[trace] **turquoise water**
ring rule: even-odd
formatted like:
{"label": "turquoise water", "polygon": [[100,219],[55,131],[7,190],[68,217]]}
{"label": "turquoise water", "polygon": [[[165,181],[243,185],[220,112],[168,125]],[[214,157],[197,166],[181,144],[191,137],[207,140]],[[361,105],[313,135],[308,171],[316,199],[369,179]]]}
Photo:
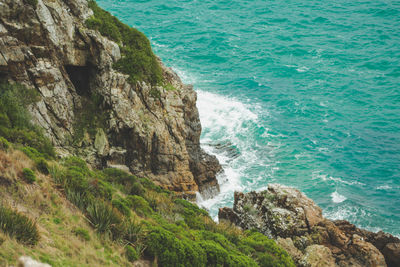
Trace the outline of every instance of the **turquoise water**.
{"label": "turquoise water", "polygon": [[326,216],[333,219],[344,219],[371,230],[383,230],[400,236],[400,2],[375,0],[335,1],[298,0],[254,1],[235,0],[231,1],[101,0],[99,4],[125,22],[141,30],[150,38],[153,48],[166,64],[176,70],[185,82],[194,84],[198,94],[198,105],[203,126],[202,142],[205,149],[219,158],[225,169],[225,174],[220,175],[221,194],[210,200],[200,201],[215,217],[219,207],[232,205],[234,190],[248,191],[264,189],[268,183],[278,183],[298,187],[321,206]]}

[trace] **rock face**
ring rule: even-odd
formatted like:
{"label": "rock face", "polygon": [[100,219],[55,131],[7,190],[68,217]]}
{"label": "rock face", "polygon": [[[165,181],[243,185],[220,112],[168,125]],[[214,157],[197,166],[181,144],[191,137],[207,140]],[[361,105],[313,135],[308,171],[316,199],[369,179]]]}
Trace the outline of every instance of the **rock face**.
{"label": "rock face", "polygon": [[[177,90],[168,90],[160,86],[151,86],[143,81],[131,86],[127,76],[114,70],[112,66],[121,56],[119,46],[96,31],[86,28],[84,21],[94,13],[88,7],[87,0],[39,0],[36,7],[22,0],[0,0],[0,79],[21,83],[40,93],[40,101],[31,108],[34,122],[42,127],[57,147],[60,155],[77,154],[98,167],[113,167],[128,168],[134,174],[147,177],[166,188],[193,196],[195,191],[212,194],[219,190],[215,175],[221,168],[216,158],[205,153],[200,147],[199,141],[201,129],[196,102],[196,94],[191,85],[184,85],[176,74],[169,68],[162,66],[164,78]],[[80,129],[82,137],[76,140],[81,114],[85,109],[89,98],[94,96],[101,100],[97,104],[96,110],[90,112],[104,118],[103,125],[97,129]]]}
{"label": "rock face", "polygon": [[219,220],[227,220],[244,229],[254,228],[266,235],[277,240],[280,245],[288,251],[299,266],[399,266],[400,257],[399,252],[400,243],[399,239],[383,232],[374,233],[360,229],[346,221],[331,221],[323,217],[321,210],[314,202],[296,189],[276,184],[270,184],[267,190],[261,192],[235,193],[233,209],[223,207],[219,211]]}

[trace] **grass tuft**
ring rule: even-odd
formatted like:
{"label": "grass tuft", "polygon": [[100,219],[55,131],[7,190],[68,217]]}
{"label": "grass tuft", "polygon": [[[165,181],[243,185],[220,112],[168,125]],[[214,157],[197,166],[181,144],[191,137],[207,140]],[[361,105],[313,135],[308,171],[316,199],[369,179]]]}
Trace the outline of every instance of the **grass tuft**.
{"label": "grass tuft", "polygon": [[39,233],[37,229],[36,223],[24,215],[19,213],[16,211],[6,207],[0,205],[0,229],[10,236],[14,238],[19,242],[28,245],[36,245],[40,238]]}

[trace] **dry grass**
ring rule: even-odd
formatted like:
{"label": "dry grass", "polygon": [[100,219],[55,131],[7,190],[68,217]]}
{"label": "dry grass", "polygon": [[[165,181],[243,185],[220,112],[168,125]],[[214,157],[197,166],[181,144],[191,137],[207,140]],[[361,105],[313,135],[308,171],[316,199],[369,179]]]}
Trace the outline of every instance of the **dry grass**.
{"label": "dry grass", "polygon": [[[32,168],[33,162],[22,152],[15,150],[9,150],[8,152],[0,151],[0,201],[12,207],[36,221],[40,234],[40,242],[33,248],[24,246],[0,231],[0,266],[13,266],[21,255],[28,255],[40,261],[49,263],[53,266],[130,266],[124,256],[124,249],[122,245],[103,238],[91,228],[82,213],[64,197],[54,184],[51,177],[39,174],[37,182],[31,185],[26,183],[22,177],[22,168]],[[86,229],[91,237],[90,241],[85,241],[74,234],[76,228]]]}
{"label": "dry grass", "polygon": [[8,152],[0,150],[0,185],[8,185],[15,182],[22,177],[22,170],[25,168],[32,168],[33,162],[22,152],[18,150],[12,150]]}

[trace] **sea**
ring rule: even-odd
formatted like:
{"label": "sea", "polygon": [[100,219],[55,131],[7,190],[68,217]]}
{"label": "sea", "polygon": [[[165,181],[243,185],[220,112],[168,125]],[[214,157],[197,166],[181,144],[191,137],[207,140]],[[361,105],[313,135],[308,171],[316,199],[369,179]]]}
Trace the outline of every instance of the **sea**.
{"label": "sea", "polygon": [[198,96],[197,104],[203,129],[201,138],[202,148],[217,157],[225,170],[218,177],[221,193],[211,199],[198,198],[198,204],[209,210],[212,217],[216,220],[219,207],[232,206],[234,191],[264,191],[271,182],[298,188],[319,205],[327,218],[348,220],[360,227],[374,231],[382,230],[400,237],[400,1],[396,0],[252,0],[219,0],[97,0],[98,4],[124,22],[138,29],[147,35],[154,51],[166,65],[174,69],[185,83],[193,84]]}

